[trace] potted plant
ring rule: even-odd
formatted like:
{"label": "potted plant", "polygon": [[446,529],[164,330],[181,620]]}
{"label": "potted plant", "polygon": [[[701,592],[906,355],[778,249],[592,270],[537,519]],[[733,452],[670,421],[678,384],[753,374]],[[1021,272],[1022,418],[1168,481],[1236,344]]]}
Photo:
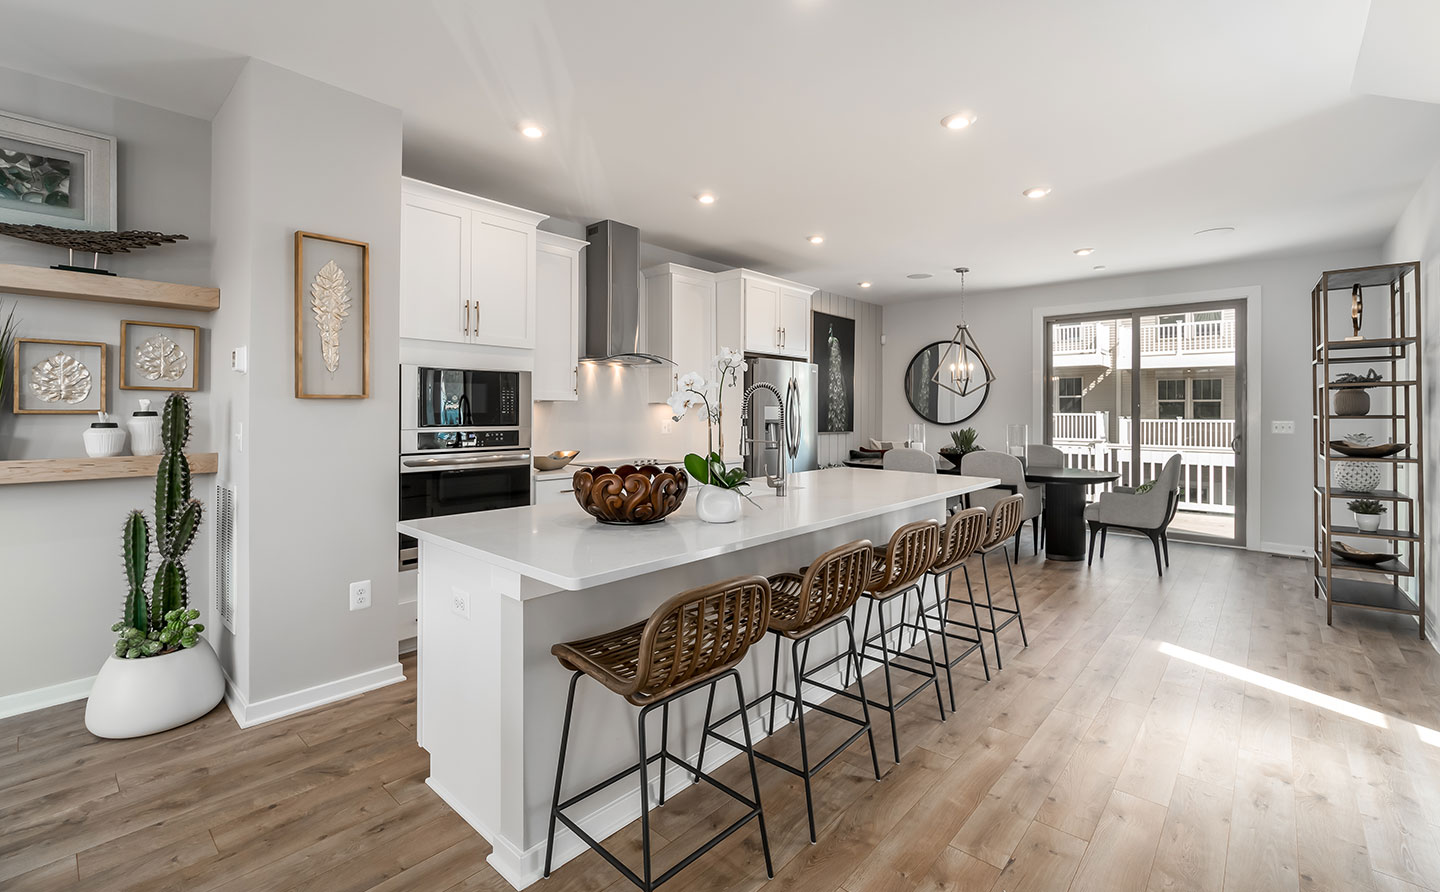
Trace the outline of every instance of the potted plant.
{"label": "potted plant", "polygon": [[[1336,390],[1332,401],[1334,414],[1338,416],[1354,417],[1368,415],[1371,403],[1367,387],[1348,387]],[[1352,373],[1342,373],[1336,376],[1334,383],[1359,385],[1364,384],[1374,384],[1382,381],[1382,376],[1372,367],[1364,376]]]}
{"label": "potted plant", "polygon": [[728,523],[739,519],[742,497],[749,499],[745,491],[748,485],[743,468],[727,469],[723,457],[723,429],[720,436],[720,449],[715,449],[715,436],[723,418],[723,394],[726,386],[735,385],[746,366],[742,354],[734,348],[723,347],[715,359],[713,382],[708,383],[699,372],[689,372],[679,378],[678,387],[667,400],[675,421],[680,421],[689,409],[699,407],[703,409],[707,425],[707,455],[689,453],[684,460],[686,470],[700,486],[696,499],[697,513],[701,520],[712,523]]}
{"label": "potted plant", "polygon": [[[156,474],[153,544],[151,525],[141,510],[132,511],[126,519],[122,537],[122,552],[128,586],[121,620],[111,627],[119,634],[114,653],[104,662],[93,686],[86,708],[86,728],[97,737],[126,738],[151,734],[188,723],[210,712],[224,696],[224,677],[216,654],[200,636],[199,611],[188,607],[188,582],[183,560],[198,531],[202,517],[202,504],[191,496],[190,467],[183,451],[190,432],[190,406],[183,394],[173,394],[166,400],[162,422],[163,451]],[[152,577],[148,572],[152,546],[159,560]]]}
{"label": "potted plant", "polygon": [[1365,532],[1376,532],[1379,528],[1382,517],[1388,510],[1380,501],[1372,499],[1357,499],[1347,503],[1348,509],[1352,511],[1358,529]]}
{"label": "potted plant", "polygon": [[978,433],[975,428],[970,427],[950,432],[953,444],[939,449],[939,453],[958,468],[964,455],[976,451],[981,451],[982,447],[977,444]]}

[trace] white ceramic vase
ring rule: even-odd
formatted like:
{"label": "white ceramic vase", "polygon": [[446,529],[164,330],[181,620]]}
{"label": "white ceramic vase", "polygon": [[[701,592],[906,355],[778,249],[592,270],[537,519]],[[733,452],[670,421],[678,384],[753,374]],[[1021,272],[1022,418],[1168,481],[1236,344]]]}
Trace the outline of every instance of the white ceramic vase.
{"label": "white ceramic vase", "polygon": [[1345,491],[1363,493],[1373,492],[1380,486],[1382,479],[1382,468],[1380,463],[1372,462],[1337,462],[1334,466],[1333,476],[1335,488]]}
{"label": "white ceramic vase", "polygon": [[117,456],[123,452],[127,436],[126,431],[113,422],[98,422],[93,424],[82,433],[82,437],[87,455],[92,458]]}
{"label": "white ceramic vase", "polygon": [[701,485],[696,498],[697,513],[701,520],[710,523],[730,523],[739,519],[741,512],[741,497],[736,491],[711,485]]}
{"label": "white ceramic vase", "polygon": [[1378,514],[1361,514],[1355,513],[1353,515],[1357,528],[1362,531],[1369,532],[1374,532],[1378,530],[1383,516]]}
{"label": "white ceramic vase", "polygon": [[209,713],[223,698],[225,686],[223,673],[216,654],[202,637],[195,647],[159,656],[125,659],[111,655],[100,669],[87,702],[85,720],[87,729],[97,737],[116,739],[144,736],[187,724]]}
{"label": "white ceramic vase", "polygon": [[159,414],[149,408],[150,400],[142,398],[139,402],[140,408],[127,423],[130,434],[132,453],[137,456],[159,455],[163,450],[161,435],[162,424]]}

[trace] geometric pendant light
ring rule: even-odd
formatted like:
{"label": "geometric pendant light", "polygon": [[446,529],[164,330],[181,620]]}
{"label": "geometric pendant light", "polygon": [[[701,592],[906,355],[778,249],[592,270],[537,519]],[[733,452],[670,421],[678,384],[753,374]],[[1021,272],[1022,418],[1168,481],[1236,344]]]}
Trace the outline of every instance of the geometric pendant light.
{"label": "geometric pendant light", "polygon": [[932,381],[942,388],[963,397],[987,387],[996,379],[994,374],[968,327],[964,315],[965,277],[970,268],[960,267],[955,270],[961,277],[960,300],[960,319],[955,334],[945,347]]}

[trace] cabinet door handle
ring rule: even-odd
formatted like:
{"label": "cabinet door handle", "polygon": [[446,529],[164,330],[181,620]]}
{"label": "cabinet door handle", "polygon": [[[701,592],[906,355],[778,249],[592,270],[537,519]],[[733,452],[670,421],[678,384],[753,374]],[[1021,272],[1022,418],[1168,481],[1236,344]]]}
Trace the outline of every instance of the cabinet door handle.
{"label": "cabinet door handle", "polygon": [[480,319],[480,306],[477,299],[474,303],[474,311],[475,315],[474,332],[475,336],[479,337]]}
{"label": "cabinet door handle", "polygon": [[464,333],[468,336],[470,333],[470,300],[465,300],[464,323]]}
{"label": "cabinet door handle", "polygon": [[572,390],[578,397],[578,366],[576,367],[572,367]]}

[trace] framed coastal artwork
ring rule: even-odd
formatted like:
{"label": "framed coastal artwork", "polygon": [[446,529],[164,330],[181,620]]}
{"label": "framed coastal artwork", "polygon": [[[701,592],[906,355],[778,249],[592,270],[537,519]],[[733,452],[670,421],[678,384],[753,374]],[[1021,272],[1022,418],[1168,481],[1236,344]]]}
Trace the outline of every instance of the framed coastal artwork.
{"label": "framed coastal artwork", "polygon": [[13,393],[15,414],[92,414],[106,411],[106,345],[101,342],[17,338],[14,343]]}
{"label": "framed coastal artwork", "polygon": [[110,136],[0,111],[0,222],[43,225],[84,230],[113,230],[117,228],[116,177],[116,141]]}
{"label": "framed coastal artwork", "polygon": [[369,396],[369,247],[363,242],[299,231],[295,232],[295,397],[306,399],[363,399]]}
{"label": "framed coastal artwork", "polygon": [[855,320],[819,312],[812,315],[812,354],[818,367],[818,431],[822,433],[852,432],[854,427],[855,351]]}
{"label": "framed coastal artwork", "polygon": [[121,322],[121,363],[119,388],[123,390],[180,391],[195,391],[199,389],[200,349],[200,328],[188,325],[127,320]]}

